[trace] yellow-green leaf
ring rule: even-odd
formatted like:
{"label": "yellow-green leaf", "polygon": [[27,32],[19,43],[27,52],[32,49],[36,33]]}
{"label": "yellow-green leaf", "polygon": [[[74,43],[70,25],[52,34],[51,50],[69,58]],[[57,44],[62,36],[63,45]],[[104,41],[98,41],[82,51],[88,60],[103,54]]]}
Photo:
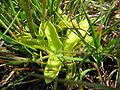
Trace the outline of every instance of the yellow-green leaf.
{"label": "yellow-green leaf", "polygon": [[[65,51],[72,51],[77,44],[80,43],[81,40],[80,39],[75,33],[69,30],[68,32],[69,33],[67,37],[68,39],[65,40],[65,42],[64,42],[64,49]],[[89,25],[86,19],[80,22],[79,25],[80,26],[79,32],[82,34],[82,36],[84,36],[89,27]],[[89,40],[90,39],[90,41],[92,41],[92,39],[91,39],[92,37],[89,36],[88,35],[86,37],[85,40]],[[74,21],[74,23],[73,23],[75,26],[78,27],[77,25],[76,25],[77,23]],[[81,30],[82,28],[83,30]],[[88,39],[88,37],[90,38]],[[83,31],[84,30],[84,31]],[[87,41],[86,41],[87,42]]]}
{"label": "yellow-green leaf", "polygon": [[45,34],[47,38],[48,42],[48,44],[51,50],[54,52],[58,50],[61,50],[62,48],[62,42],[60,40],[56,30],[54,26],[51,22],[47,22],[45,30]]}
{"label": "yellow-green leaf", "polygon": [[[48,83],[52,82],[58,75],[61,69],[62,63],[60,59],[54,55],[51,55],[48,60],[45,68],[44,74],[45,78],[45,82]],[[50,78],[50,79],[49,80],[49,78]]]}

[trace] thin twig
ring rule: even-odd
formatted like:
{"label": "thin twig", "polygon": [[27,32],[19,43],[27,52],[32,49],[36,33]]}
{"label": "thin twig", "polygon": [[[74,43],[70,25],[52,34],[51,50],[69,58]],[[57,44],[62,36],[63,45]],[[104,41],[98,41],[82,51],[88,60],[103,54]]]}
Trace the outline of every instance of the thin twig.
{"label": "thin twig", "polygon": [[12,70],[6,79],[1,81],[0,83],[0,87],[3,87],[6,83],[7,85],[8,80],[10,80],[10,79],[14,74],[15,71],[13,69],[13,72]]}

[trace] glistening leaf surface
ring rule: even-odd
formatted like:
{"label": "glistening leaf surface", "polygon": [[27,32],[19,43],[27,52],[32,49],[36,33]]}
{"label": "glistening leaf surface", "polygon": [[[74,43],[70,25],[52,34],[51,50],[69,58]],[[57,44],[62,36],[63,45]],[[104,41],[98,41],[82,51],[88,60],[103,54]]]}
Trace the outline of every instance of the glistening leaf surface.
{"label": "glistening leaf surface", "polygon": [[54,26],[51,22],[47,22],[45,32],[46,38],[47,36],[48,44],[50,48],[53,52],[59,50],[63,49],[62,48],[62,42],[60,40],[56,30]]}
{"label": "glistening leaf surface", "polygon": [[[58,75],[61,69],[62,62],[61,61],[59,58],[53,55],[51,56],[50,56],[47,62],[47,64],[45,68],[44,74],[45,78],[45,82],[48,83],[52,82],[53,80],[52,79],[55,79]],[[50,78],[51,78],[51,79],[47,79]]]}

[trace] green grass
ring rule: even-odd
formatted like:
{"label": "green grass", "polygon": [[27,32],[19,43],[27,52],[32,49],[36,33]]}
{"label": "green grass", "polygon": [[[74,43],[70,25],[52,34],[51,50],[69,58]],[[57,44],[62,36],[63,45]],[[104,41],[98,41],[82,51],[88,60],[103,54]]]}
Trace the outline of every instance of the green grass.
{"label": "green grass", "polygon": [[[69,88],[76,88],[82,90],[85,88],[102,89],[109,90],[115,88],[119,89],[119,81],[120,75],[118,70],[117,73],[119,74],[113,73],[117,76],[112,78],[111,79],[110,75],[114,69],[116,69],[120,69],[119,60],[119,28],[120,24],[120,20],[115,18],[111,16],[111,12],[114,12],[115,7],[116,8],[114,0],[110,3],[106,2],[110,6],[105,6],[106,0],[100,0],[96,1],[92,0],[89,0],[85,2],[82,0],[67,0],[69,1],[61,0],[10,0],[6,3],[5,0],[0,0],[0,41],[1,39],[0,46],[0,53],[5,53],[9,56],[5,56],[4,54],[0,54],[0,59],[2,59],[4,63],[13,66],[15,73],[20,77],[13,82],[13,84],[8,85],[6,82],[7,88],[17,88],[16,85],[22,85],[19,83],[24,83],[32,79],[28,76],[35,76],[33,77],[44,79],[43,85],[44,84],[53,86],[54,90],[56,90],[60,87],[58,83],[63,82],[62,86]],[[25,72],[23,68],[32,68],[32,71]],[[105,67],[110,63],[106,62],[111,62],[111,70]],[[114,80],[114,87],[111,87],[110,80]],[[40,73],[36,72],[37,68],[41,69]],[[5,87],[3,84],[0,88],[4,89]],[[10,53],[8,52],[15,53],[15,55],[8,54]],[[21,70],[15,69],[17,67],[23,69]],[[93,15],[94,11],[96,11],[96,16]],[[16,54],[21,55],[16,58]],[[24,79],[24,74],[28,75]],[[92,79],[93,75],[96,78]],[[7,48],[10,51],[6,51]],[[8,61],[4,62],[4,59]],[[114,65],[118,67],[114,68]],[[117,83],[118,87],[117,87],[115,83]],[[104,76],[106,72],[106,76]],[[40,75],[40,77],[37,76]]]}

